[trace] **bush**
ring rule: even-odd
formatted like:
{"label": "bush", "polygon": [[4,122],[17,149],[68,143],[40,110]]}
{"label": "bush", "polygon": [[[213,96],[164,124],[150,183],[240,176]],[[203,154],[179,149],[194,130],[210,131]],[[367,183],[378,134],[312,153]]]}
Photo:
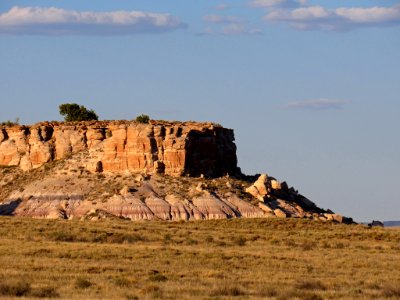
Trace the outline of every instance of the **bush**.
{"label": "bush", "polygon": [[37,298],[57,298],[61,295],[59,295],[54,287],[43,287],[32,291],[30,294],[30,296]]}
{"label": "bush", "polygon": [[8,120],[0,123],[0,126],[12,127],[13,126],[19,125],[19,118],[17,118],[13,121]]}
{"label": "bush", "polygon": [[312,280],[304,280],[306,281],[301,281],[296,284],[296,286],[298,289],[305,290],[326,290],[326,286],[321,282],[317,280],[316,281]]}
{"label": "bush", "polygon": [[111,243],[115,243],[119,244],[123,243],[127,243],[131,244],[137,242],[146,240],[143,237],[137,234],[133,234],[125,233],[124,234],[120,233],[116,233],[109,236],[107,238],[107,242]]}
{"label": "bush", "polygon": [[247,239],[246,238],[242,236],[239,236],[234,239],[234,243],[239,246],[245,246],[247,241]]}
{"label": "bush", "polygon": [[114,283],[116,286],[123,287],[128,287],[132,285],[132,282],[129,280],[123,277],[119,277],[114,279]]}
{"label": "bush", "polygon": [[246,295],[245,294],[245,293],[241,288],[241,287],[231,284],[224,284],[214,288],[211,292],[210,296],[218,297],[219,296],[229,296],[233,297]]}
{"label": "bush", "polygon": [[0,282],[0,295],[5,296],[10,296],[21,297],[25,296],[31,291],[31,287],[29,283],[21,281],[16,281],[14,282]]}
{"label": "bush", "polygon": [[84,278],[79,277],[79,278],[76,279],[75,283],[75,287],[81,289],[85,289],[90,287],[91,285],[92,287],[92,283],[88,280]]}
{"label": "bush", "polygon": [[135,122],[142,123],[149,123],[150,119],[151,118],[147,115],[144,114],[137,116],[135,120],[137,121]]}
{"label": "bush", "polygon": [[89,110],[84,107],[84,106],[76,104],[77,103],[68,103],[66,104],[62,104],[59,106],[59,110],[60,114],[64,116],[65,121],[69,122],[72,121],[85,121],[98,120],[98,116],[97,115],[93,110]]}
{"label": "bush", "polygon": [[278,294],[278,293],[275,288],[271,287],[267,287],[263,286],[258,290],[257,294],[258,296],[270,298],[272,297],[276,297]]}
{"label": "bush", "polygon": [[384,296],[389,298],[390,297],[400,298],[400,287],[398,286],[392,285],[388,285],[383,288],[383,292],[382,290]]}
{"label": "bush", "polygon": [[149,278],[147,278],[151,281],[158,282],[163,282],[168,280],[168,278],[162,274],[160,272],[156,270],[152,270],[149,275]]}

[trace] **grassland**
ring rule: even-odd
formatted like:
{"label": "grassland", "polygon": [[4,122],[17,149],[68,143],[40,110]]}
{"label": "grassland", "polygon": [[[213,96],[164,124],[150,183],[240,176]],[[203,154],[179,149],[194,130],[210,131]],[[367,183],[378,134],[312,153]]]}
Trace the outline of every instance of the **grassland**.
{"label": "grassland", "polygon": [[366,228],[360,225],[341,225],[295,219],[244,219],[174,223],[170,222],[134,222],[121,220],[83,221],[41,220],[0,217],[0,298],[15,297],[38,298],[179,299],[330,299],[400,299],[400,229]]}

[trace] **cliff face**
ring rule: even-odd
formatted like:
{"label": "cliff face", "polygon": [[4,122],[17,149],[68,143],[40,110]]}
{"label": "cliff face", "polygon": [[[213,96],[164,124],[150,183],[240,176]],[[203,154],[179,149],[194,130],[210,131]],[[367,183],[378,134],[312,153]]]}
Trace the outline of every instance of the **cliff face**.
{"label": "cliff face", "polygon": [[54,123],[49,122],[28,126],[0,127],[0,165],[7,166],[18,166],[24,170],[37,168],[48,162],[65,158],[79,152],[88,152],[83,164],[89,171],[102,172],[120,172],[127,171],[153,174],[157,173],[175,176],[189,175],[196,176],[203,174],[210,177],[216,177],[228,174],[238,174],[236,151],[233,131],[211,123],[177,122],[157,122],[153,121],[149,124],[140,124],[135,122],[121,121],[104,122]]}

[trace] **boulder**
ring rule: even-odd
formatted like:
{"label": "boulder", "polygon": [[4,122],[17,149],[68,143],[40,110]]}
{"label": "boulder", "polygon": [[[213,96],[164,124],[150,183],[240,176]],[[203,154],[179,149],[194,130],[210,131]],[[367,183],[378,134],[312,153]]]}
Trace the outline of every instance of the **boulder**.
{"label": "boulder", "polygon": [[253,196],[259,200],[259,201],[264,202],[265,198],[265,196],[269,194],[268,179],[268,178],[267,174],[263,174],[259,176],[259,177],[254,183],[254,184],[249,187],[245,189],[245,191]]}
{"label": "boulder", "polygon": [[267,204],[263,203],[259,202],[261,203],[258,203],[258,207],[262,210],[267,213],[274,213],[273,209],[268,206]]}
{"label": "boulder", "polygon": [[274,210],[274,213],[277,217],[282,218],[286,218],[287,216],[287,214],[281,209],[278,208]]}
{"label": "boulder", "polygon": [[325,213],[324,216],[328,221],[333,221],[339,223],[343,223],[344,219],[344,217],[342,215],[329,213]]}
{"label": "boulder", "polygon": [[273,179],[271,179],[270,184],[272,189],[276,190],[280,190],[281,189],[281,185],[277,180]]}

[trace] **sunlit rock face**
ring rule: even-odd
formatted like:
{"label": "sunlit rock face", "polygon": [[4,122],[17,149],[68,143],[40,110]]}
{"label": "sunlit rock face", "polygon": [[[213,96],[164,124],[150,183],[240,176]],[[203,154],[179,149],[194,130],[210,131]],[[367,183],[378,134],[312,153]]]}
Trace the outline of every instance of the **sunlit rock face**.
{"label": "sunlit rock face", "polygon": [[126,171],[164,174],[174,176],[180,176],[184,175],[216,177],[228,174],[232,175],[241,173],[237,166],[236,150],[233,131],[211,123],[181,122],[162,122],[152,121],[148,124],[125,121],[95,121],[67,123],[49,122],[41,123],[31,126],[0,127],[0,165],[9,166],[18,166],[24,170],[28,170],[39,167],[48,162],[67,158],[76,153],[86,151],[87,155],[83,163],[88,170],[95,172],[121,172]]}

